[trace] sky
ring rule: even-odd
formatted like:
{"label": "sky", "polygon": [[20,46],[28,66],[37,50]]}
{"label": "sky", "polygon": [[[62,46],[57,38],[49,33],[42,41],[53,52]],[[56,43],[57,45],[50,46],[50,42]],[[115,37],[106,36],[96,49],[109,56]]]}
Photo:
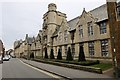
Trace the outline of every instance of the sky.
{"label": "sky", "polygon": [[43,19],[43,14],[47,12],[48,10],[48,4],[53,3],[55,3],[57,6],[57,11],[59,11],[66,14],[67,15],[67,19],[68,21],[78,16],[80,16],[84,8],[87,10],[85,11],[89,11],[102,5],[106,3],[106,0],[1,0],[0,3],[0,39],[2,39],[5,47],[6,49],[7,50],[11,48],[13,48],[13,44],[15,40],[23,39],[23,40],[25,39],[25,35],[27,34],[32,37],[32,36],[36,36],[40,29],[41,31],[42,27]]}

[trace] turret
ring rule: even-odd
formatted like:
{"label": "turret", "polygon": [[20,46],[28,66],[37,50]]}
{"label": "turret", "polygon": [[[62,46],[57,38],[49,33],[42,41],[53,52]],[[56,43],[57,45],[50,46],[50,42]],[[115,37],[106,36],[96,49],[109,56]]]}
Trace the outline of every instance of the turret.
{"label": "turret", "polygon": [[48,6],[48,11],[56,11],[57,7],[56,4],[52,3],[51,2]]}

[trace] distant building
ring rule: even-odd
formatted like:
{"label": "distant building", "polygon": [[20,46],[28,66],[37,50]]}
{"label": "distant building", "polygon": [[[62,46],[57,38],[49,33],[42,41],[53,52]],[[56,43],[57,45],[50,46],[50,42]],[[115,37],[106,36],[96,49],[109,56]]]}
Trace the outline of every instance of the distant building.
{"label": "distant building", "polygon": [[25,39],[26,40],[16,40],[14,43],[14,53],[16,56],[17,57],[24,57],[29,58],[32,53],[36,56],[42,56],[42,45],[41,47],[42,42],[41,41],[42,32],[41,29],[36,37],[29,37],[28,34],[26,34]]}
{"label": "distant building", "polygon": [[2,40],[0,40],[0,56],[3,55],[4,57],[4,52],[5,50]]}

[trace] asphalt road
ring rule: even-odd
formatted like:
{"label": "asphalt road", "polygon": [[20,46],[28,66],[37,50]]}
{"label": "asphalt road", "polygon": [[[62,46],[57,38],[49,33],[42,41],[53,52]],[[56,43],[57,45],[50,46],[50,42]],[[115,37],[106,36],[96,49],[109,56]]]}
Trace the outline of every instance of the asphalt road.
{"label": "asphalt road", "polygon": [[55,75],[45,72],[33,67],[26,64],[22,62],[23,61],[24,61],[33,65],[49,71],[51,71],[59,74],[70,78],[110,78],[112,77],[101,74],[93,73],[85,71],[72,69],[58,66],[47,64],[37,62],[28,60],[22,59],[22,61],[18,60],[20,59],[15,58],[13,59],[12,59],[9,61],[4,61],[2,65],[2,78],[28,78],[30,79],[23,79],[26,80],[31,80],[30,78],[33,78],[31,79],[36,80],[36,78],[38,78],[38,79],[37,80],[42,80],[40,79],[39,78],[47,79],[56,80],[55,78],[57,78],[61,79],[61,78]]}
{"label": "asphalt road", "polygon": [[94,73],[85,71],[72,69],[64,67],[58,66],[47,64],[42,63],[29,60],[21,59],[24,61],[38,67],[44,69],[57,73],[60,73],[58,74],[63,75],[70,78],[111,78],[111,77],[106,75]]}
{"label": "asphalt road", "polygon": [[2,78],[58,78],[56,76],[46,73],[32,67],[21,62],[19,59],[15,58],[14,59],[10,59],[10,61],[4,61],[2,65]]}

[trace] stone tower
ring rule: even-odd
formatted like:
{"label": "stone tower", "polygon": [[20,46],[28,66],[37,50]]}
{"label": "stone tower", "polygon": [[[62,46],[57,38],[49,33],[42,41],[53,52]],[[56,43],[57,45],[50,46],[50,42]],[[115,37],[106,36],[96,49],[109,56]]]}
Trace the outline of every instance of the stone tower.
{"label": "stone tower", "polygon": [[57,8],[56,4],[52,3],[51,2],[48,6],[48,10],[43,16],[43,42],[44,40],[43,44],[44,46],[42,47],[47,47],[48,50],[49,48],[48,52],[49,51],[51,46],[52,44],[51,45],[52,39],[51,38],[53,33],[54,33],[57,26],[61,25],[61,23],[64,17],[64,20],[66,18],[66,14],[60,12],[56,10]]}
{"label": "stone tower", "polygon": [[56,4],[52,3],[48,5],[48,12],[44,14],[43,18],[44,22],[43,25],[43,29],[45,29],[47,37],[47,44],[50,45],[51,40],[51,36],[53,32],[54,32],[57,25],[56,18],[56,8],[57,10]]}

